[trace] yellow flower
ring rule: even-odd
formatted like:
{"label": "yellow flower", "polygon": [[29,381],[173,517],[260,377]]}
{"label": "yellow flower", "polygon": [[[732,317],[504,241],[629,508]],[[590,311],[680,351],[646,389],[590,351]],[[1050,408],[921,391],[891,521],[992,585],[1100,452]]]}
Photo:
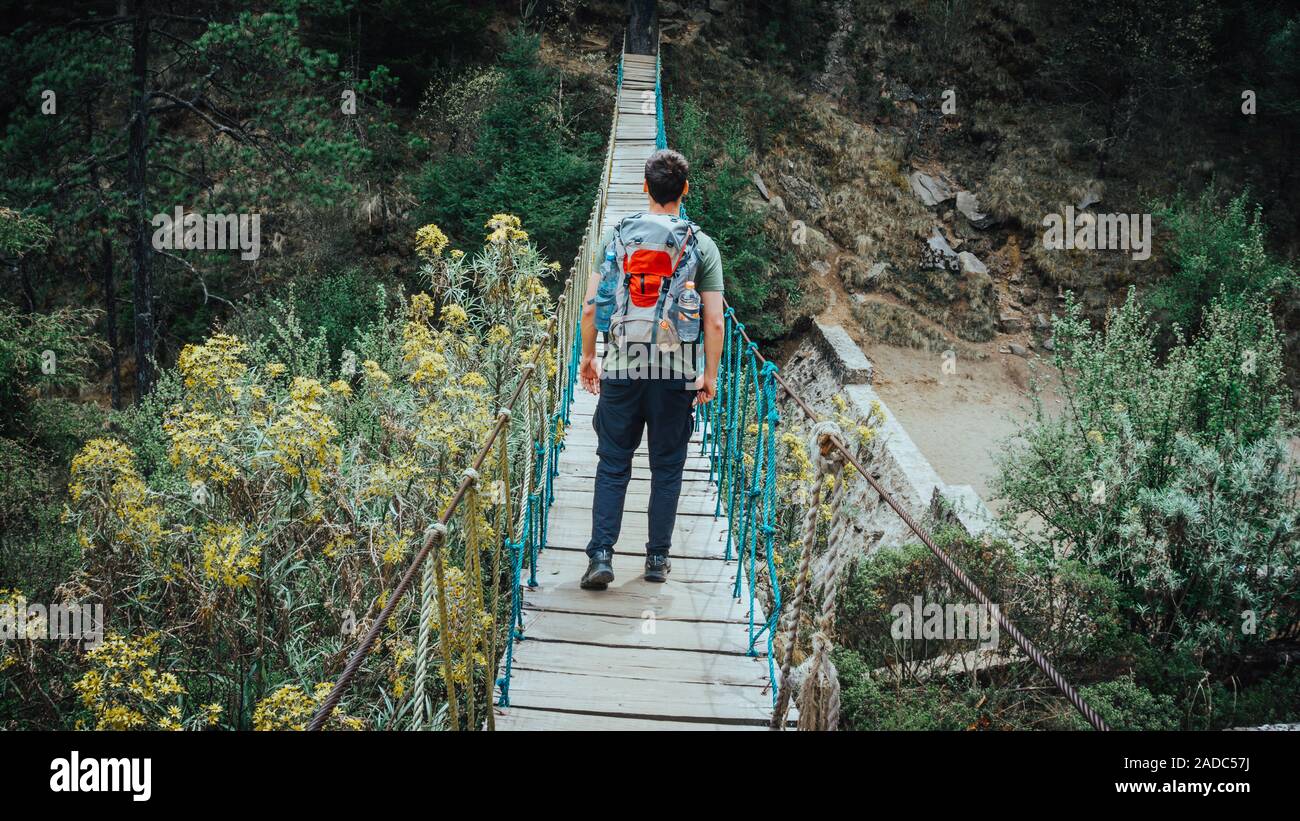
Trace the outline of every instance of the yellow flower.
{"label": "yellow flower", "polygon": [[443,323],[452,328],[457,328],[464,325],[468,320],[468,315],[464,308],[460,305],[455,303],[449,303],[442,308],[441,317]]}
{"label": "yellow flower", "polygon": [[380,366],[375,360],[368,359],[363,362],[363,367],[367,381],[377,387],[385,387],[391,384],[391,378]]}
{"label": "yellow flower", "polygon": [[209,524],[201,544],[204,570],[204,575],[211,580],[216,581],[232,589],[238,589],[250,586],[255,572],[259,569],[261,560],[261,548],[253,544],[243,528],[237,525],[219,524]]}
{"label": "yellow flower", "polygon": [[297,376],[291,386],[289,407],[268,427],[267,434],[271,457],[287,478],[294,479],[305,478],[312,493],[319,493],[325,471],[338,465],[342,458],[341,450],[335,442],[339,432],[334,420],[323,411],[320,401],[325,395],[325,389],[317,380]]}
{"label": "yellow flower", "polygon": [[145,550],[162,539],[162,508],[151,501],[151,495],[143,479],[133,466],[134,453],[125,445],[113,439],[96,438],[87,443],[71,462],[70,502],[67,512],[68,521],[77,523],[77,542],[86,550],[121,545],[133,550]]}
{"label": "yellow flower", "polygon": [[494,244],[500,244],[510,241],[527,241],[529,235],[522,230],[519,218],[509,214],[496,214],[485,223],[485,227],[492,229],[486,237],[487,241]]}
{"label": "yellow flower", "polygon": [[164,704],[164,700],[181,696],[187,693],[173,673],[160,671],[152,665],[158,654],[160,634],[153,633],[133,641],[118,634],[110,634],[101,644],[86,655],[89,668],[72,687],[96,719],[96,730],[129,730],[146,728],[150,722],[161,729],[179,729],[180,707],[174,704]]}
{"label": "yellow flower", "polygon": [[218,334],[211,337],[202,345],[186,344],[178,358],[178,366],[185,388],[218,394],[223,392],[231,398],[238,399],[238,391],[236,384],[247,373],[247,365],[241,360],[248,348],[238,338],[227,334]]}
{"label": "yellow flower", "polygon": [[347,381],[339,379],[330,383],[329,387],[331,391],[342,396],[349,397],[351,396],[353,392],[350,385]]}
{"label": "yellow flower", "polygon": [[415,248],[417,253],[424,259],[431,262],[439,256],[448,244],[448,239],[438,226],[432,223],[424,226],[417,230]]}
{"label": "yellow flower", "polygon": [[[253,717],[254,729],[258,731],[291,730],[306,730],[311,718],[327,698],[333,687],[332,683],[324,682],[316,685],[310,696],[300,685],[285,685],[257,703]],[[364,728],[364,724],[358,719],[348,716],[339,710],[335,710],[327,724],[328,729],[342,729],[359,730]]]}

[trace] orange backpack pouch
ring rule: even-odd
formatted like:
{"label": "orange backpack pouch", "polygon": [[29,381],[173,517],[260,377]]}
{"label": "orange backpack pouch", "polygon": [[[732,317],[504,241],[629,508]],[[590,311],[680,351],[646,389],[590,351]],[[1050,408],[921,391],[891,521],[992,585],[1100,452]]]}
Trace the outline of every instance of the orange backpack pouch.
{"label": "orange backpack pouch", "polygon": [[657,302],[662,281],[666,277],[671,277],[673,272],[673,261],[669,254],[662,250],[636,249],[630,256],[625,258],[624,270],[629,276],[629,283],[628,287],[632,303],[638,307],[653,307]]}

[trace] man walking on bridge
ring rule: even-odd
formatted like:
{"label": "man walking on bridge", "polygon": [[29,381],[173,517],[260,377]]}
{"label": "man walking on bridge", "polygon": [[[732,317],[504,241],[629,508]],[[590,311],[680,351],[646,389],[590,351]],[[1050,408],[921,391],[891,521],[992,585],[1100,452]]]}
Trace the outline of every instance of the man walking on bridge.
{"label": "man walking on bridge", "polygon": [[[681,215],[681,202],[689,190],[687,161],[680,153],[665,149],[654,152],[646,162],[644,188],[648,196],[648,210],[625,218],[603,237],[604,261],[589,283],[582,318],[582,352],[579,375],[583,388],[599,396],[593,424],[598,440],[592,531],[587,550],[589,565],[580,583],[584,589],[604,590],[613,579],[612,556],[620,532],[633,455],[646,432],[651,476],[645,570],[646,581],[665,582],[671,566],[669,556],[689,438],[694,427],[693,408],[713,400],[724,335],[722,263],[715,241]],[[603,363],[596,360],[596,333],[604,333]]]}

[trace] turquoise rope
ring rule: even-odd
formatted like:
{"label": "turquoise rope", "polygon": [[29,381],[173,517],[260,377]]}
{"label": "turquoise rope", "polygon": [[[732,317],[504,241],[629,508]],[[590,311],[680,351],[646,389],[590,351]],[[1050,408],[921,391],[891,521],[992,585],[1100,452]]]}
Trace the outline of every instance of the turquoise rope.
{"label": "turquoise rope", "polygon": [[661,80],[661,63],[660,56],[656,54],[655,100],[656,106],[656,149],[663,149],[667,147],[667,140],[663,112]]}
{"label": "turquoise rope", "polygon": [[[769,361],[764,363],[763,372],[765,403],[767,407],[767,433],[768,441],[766,471],[766,493],[762,529],[765,541],[765,555],[774,604],[767,620],[767,657],[774,707],[776,702],[778,683],[776,679],[773,642],[776,625],[781,608],[781,598],[774,558],[776,477],[776,432],[780,417],[776,401],[776,375],[779,367]],[[751,602],[754,593],[751,588]]]}
{"label": "turquoise rope", "polygon": [[522,629],[521,601],[519,594],[519,579],[522,574],[523,540],[516,541],[507,539],[505,543],[506,548],[511,551],[512,578],[510,635],[506,645],[506,660],[504,674],[496,680],[500,693],[497,703],[499,707],[510,707],[509,688],[512,675],[513,656],[515,643],[524,639]]}

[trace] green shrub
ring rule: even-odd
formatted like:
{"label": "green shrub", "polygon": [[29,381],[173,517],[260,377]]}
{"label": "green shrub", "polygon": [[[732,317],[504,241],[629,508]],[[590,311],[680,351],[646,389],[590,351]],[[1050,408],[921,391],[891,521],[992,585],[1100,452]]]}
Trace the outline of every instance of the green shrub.
{"label": "green shrub", "polygon": [[555,105],[558,77],[538,59],[539,38],[522,33],[510,35],[500,59],[501,76],[492,102],[480,116],[473,141],[466,153],[451,153],[428,165],[416,184],[421,222],[434,222],[444,228],[457,246],[476,245],[485,233],[484,224],[493,214],[507,212],[518,215],[529,231],[532,240],[550,257],[566,263],[574,257],[601,176],[600,157],[606,140],[603,133],[570,134],[559,121]]}
{"label": "green shrub", "polygon": [[[1180,723],[1179,711],[1172,698],[1166,695],[1156,695],[1135,682],[1131,674],[1113,680],[1080,688],[1080,694],[1103,718],[1112,730],[1154,731],[1179,729]],[[1078,713],[1069,713],[1067,725],[1070,729],[1086,730],[1092,728]]]}
{"label": "green shrub", "polygon": [[841,684],[841,728],[856,730],[965,730],[977,725],[981,715],[978,694],[962,694],[937,684],[908,687],[898,687],[871,678],[869,665],[854,650],[840,649],[833,656]]}
{"label": "green shrub", "polygon": [[[1035,419],[1002,457],[997,485],[1007,526],[1019,534],[1032,561],[1051,569],[1066,555],[1113,581],[1127,628],[1161,651],[1181,649],[1206,662],[1238,653],[1288,629],[1300,618],[1300,586],[1292,569],[1300,557],[1300,513],[1297,508],[1298,471],[1286,452],[1290,421],[1284,413],[1279,340],[1271,318],[1258,302],[1210,306],[1201,335],[1191,344],[1178,344],[1161,363],[1149,321],[1131,293],[1124,307],[1112,313],[1104,331],[1093,331],[1073,302],[1055,325],[1061,408],[1050,413],[1038,395]],[[1247,610],[1255,619],[1255,632],[1245,631]],[[1036,530],[1021,527],[1026,519],[1042,522]]]}
{"label": "green shrub", "polygon": [[671,145],[685,155],[691,164],[690,189],[684,204],[689,217],[716,241],[724,263],[726,297],[752,336],[759,339],[777,337],[788,331],[780,317],[783,302],[798,302],[799,286],[790,272],[796,270],[791,255],[766,234],[763,215],[745,201],[753,187],[746,168],[750,152],[741,123],[719,124],[712,121],[698,100],[689,99],[680,104],[668,128]]}
{"label": "green shrub", "polygon": [[1210,185],[1194,200],[1182,195],[1158,206],[1155,215],[1173,235],[1168,249],[1173,273],[1150,292],[1149,303],[1161,318],[1190,335],[1197,331],[1212,301],[1217,300],[1231,306],[1252,303],[1261,297],[1272,298],[1295,287],[1297,281],[1295,272],[1267,251],[1266,232],[1260,207],[1250,208],[1248,194],[1243,192],[1223,206],[1219,206],[1220,192]]}

